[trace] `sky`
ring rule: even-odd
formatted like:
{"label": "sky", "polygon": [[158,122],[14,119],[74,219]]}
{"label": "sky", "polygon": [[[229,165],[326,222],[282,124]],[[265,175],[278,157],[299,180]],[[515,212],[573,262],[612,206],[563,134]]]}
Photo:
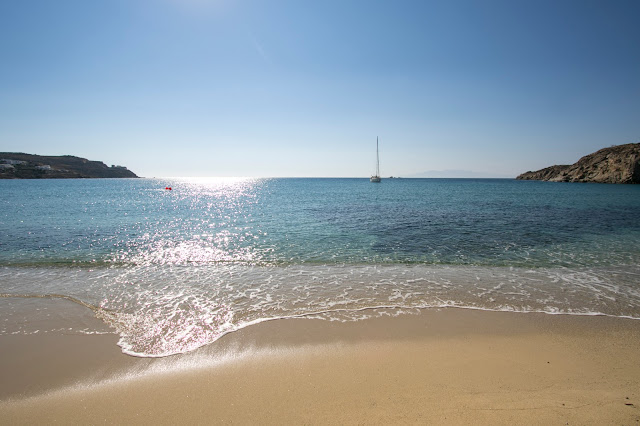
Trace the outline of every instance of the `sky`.
{"label": "sky", "polygon": [[374,173],[376,137],[380,140],[380,167],[382,176],[509,177],[555,164],[570,164],[599,148],[640,141],[640,0],[510,0],[384,1],[320,0],[1,0],[0,5],[0,150],[45,155],[73,155],[125,166],[141,176],[365,177]]}

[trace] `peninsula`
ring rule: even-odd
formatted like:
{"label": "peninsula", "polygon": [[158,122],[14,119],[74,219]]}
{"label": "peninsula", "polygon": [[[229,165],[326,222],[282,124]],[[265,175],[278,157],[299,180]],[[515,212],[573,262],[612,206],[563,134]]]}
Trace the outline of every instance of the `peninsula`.
{"label": "peninsula", "polygon": [[21,153],[0,152],[0,179],[50,179],[73,178],[137,178],[137,175],[123,166],[114,165],[110,167],[99,161],[92,161],[87,159],[69,155],[61,156],[44,156]]}
{"label": "peninsula", "polygon": [[520,175],[515,179],[522,180],[537,180],[559,182],[583,182],[606,183],[640,183],[640,143],[631,143],[602,149],[596,152],[583,157],[573,165],[556,165],[536,171],[529,171]]}

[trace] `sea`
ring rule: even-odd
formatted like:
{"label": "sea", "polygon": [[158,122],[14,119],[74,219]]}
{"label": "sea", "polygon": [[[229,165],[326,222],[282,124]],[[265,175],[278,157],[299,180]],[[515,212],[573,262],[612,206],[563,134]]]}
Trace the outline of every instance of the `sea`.
{"label": "sea", "polygon": [[384,315],[413,315],[428,309],[455,308],[531,313],[595,315],[640,319],[640,185],[535,182],[501,179],[385,179],[379,184],[356,178],[175,178],[161,179],[1,180],[0,190],[0,335],[60,332],[55,315],[63,315],[66,309],[58,309],[34,316],[19,316],[20,307],[31,302],[59,304],[84,311],[100,320],[101,329],[80,320],[62,331],[69,333],[117,333],[123,353],[143,357],[161,357],[195,350],[235,331],[265,321],[286,318],[311,318],[329,321],[357,321]]}

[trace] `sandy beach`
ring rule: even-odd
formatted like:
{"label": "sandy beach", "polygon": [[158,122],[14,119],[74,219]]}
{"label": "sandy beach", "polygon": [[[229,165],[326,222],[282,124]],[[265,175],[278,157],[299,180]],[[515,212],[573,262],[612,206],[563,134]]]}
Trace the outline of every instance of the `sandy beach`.
{"label": "sandy beach", "polygon": [[2,336],[0,419],[7,424],[48,423],[157,423],[362,424],[638,424],[640,420],[640,321],[615,318],[506,313],[455,309],[426,310],[417,315],[379,318],[345,323],[300,319],[270,321],[235,332],[204,348],[188,354],[156,359],[131,357],[120,353],[115,335],[60,335]]}

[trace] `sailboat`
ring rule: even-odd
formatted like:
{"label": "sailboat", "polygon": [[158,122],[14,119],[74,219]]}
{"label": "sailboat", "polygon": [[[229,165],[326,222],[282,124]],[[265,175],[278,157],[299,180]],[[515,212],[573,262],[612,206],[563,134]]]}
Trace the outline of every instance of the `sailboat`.
{"label": "sailboat", "polygon": [[378,136],[376,139],[376,174],[372,176],[371,175],[370,182],[379,183],[381,182],[381,180],[379,168],[379,157],[378,140]]}

